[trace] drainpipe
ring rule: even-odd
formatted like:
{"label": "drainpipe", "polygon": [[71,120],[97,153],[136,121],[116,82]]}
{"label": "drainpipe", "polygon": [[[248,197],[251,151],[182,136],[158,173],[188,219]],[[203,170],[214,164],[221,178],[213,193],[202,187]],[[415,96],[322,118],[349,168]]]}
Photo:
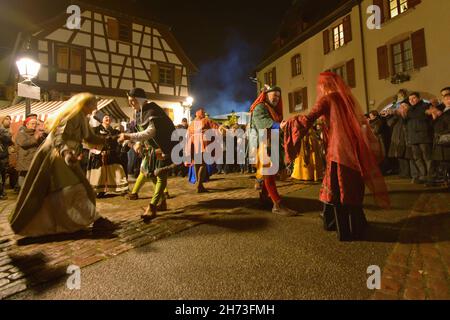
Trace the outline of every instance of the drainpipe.
{"label": "drainpipe", "polygon": [[363,68],[364,86],[366,105],[366,109],[368,113],[369,111],[369,103],[367,79],[366,57],[365,48],[364,29],[363,25],[364,26],[361,9],[362,10],[361,4],[362,0],[358,0],[358,8],[359,16],[360,24],[359,22],[360,28],[361,46],[362,50]]}

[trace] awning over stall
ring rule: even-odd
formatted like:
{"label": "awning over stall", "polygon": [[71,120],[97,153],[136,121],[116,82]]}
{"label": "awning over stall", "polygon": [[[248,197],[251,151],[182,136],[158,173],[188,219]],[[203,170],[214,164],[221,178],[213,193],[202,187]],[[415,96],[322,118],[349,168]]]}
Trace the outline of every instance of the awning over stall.
{"label": "awning over stall", "polygon": [[[49,101],[47,102],[31,102],[31,113],[37,114],[39,120],[44,121],[51,115],[57,112],[67,101]],[[122,110],[114,99],[102,99],[98,101],[97,109],[102,111],[102,113],[107,114],[112,118],[114,122],[128,121],[130,119]],[[14,123],[23,121],[25,116],[25,102],[12,106],[0,110],[0,117],[8,115],[11,116],[12,122]]]}

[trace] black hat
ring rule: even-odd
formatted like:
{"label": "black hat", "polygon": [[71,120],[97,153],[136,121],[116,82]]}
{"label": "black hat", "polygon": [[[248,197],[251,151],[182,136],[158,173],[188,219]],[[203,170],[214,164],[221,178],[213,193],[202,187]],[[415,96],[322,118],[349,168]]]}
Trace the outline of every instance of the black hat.
{"label": "black hat", "polygon": [[147,98],[145,92],[142,88],[132,88],[127,94],[128,96],[136,98],[141,98],[145,99]]}

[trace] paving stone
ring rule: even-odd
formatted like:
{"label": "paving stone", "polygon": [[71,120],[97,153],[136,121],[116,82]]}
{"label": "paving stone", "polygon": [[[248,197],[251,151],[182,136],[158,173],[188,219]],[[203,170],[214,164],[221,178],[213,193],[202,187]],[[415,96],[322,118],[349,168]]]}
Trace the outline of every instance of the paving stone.
{"label": "paving stone", "polygon": [[10,280],[6,278],[1,278],[0,281],[0,290],[1,292],[2,287],[10,283]]}
{"label": "paving stone", "polygon": [[15,294],[23,291],[27,289],[27,285],[24,283],[13,283],[13,286],[6,288],[0,288],[0,299],[4,299]]}

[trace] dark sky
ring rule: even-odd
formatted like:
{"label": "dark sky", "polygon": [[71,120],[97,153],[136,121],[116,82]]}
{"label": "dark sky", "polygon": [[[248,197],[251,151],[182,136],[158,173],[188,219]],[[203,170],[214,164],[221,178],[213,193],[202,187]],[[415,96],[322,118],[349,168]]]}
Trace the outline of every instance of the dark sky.
{"label": "dark sky", "polygon": [[[255,95],[256,87],[249,79],[254,69],[268,49],[278,30],[283,17],[293,0],[262,1],[250,0],[207,1],[203,0],[120,0],[91,0],[90,3],[110,8],[163,23],[169,26],[189,57],[200,70],[192,79],[192,95],[195,99],[195,106],[204,106],[210,114],[226,113],[232,111],[246,111]],[[17,31],[36,22],[46,20],[65,10],[70,1],[58,0],[0,0],[0,47],[12,47]]]}

